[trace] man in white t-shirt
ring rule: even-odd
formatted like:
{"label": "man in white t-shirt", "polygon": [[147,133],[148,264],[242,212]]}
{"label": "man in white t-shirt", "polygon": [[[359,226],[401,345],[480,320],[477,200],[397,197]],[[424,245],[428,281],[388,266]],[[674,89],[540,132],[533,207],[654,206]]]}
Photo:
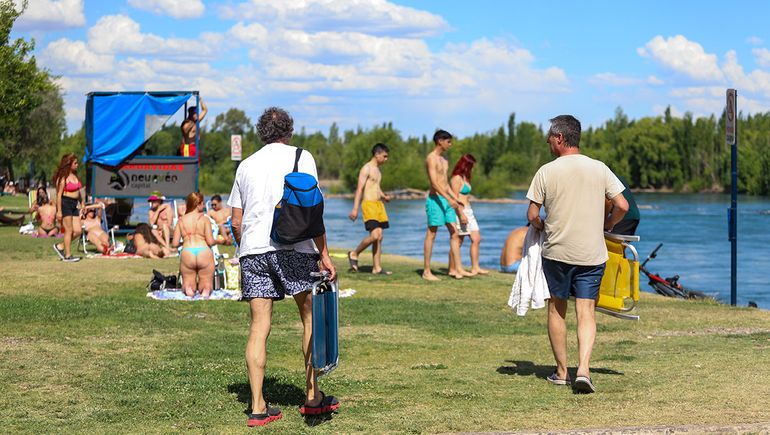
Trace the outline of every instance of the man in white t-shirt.
{"label": "man in white t-shirt", "polygon": [[[257,131],[265,146],[242,162],[238,168],[228,204],[232,209],[232,223],[233,235],[240,248],[241,285],[244,299],[250,303],[251,320],[246,351],[246,359],[252,397],[251,407],[252,411],[247,420],[247,426],[261,426],[282,417],[280,409],[268,406],[262,392],[266,359],[266,342],[270,331],[273,301],[282,299],[287,295],[292,296],[297,304],[303,326],[303,348],[306,371],[306,400],[300,411],[303,415],[328,413],[339,408],[339,402],[332,396],[326,396],[318,389],[317,380],[311,364],[312,302],[309,291],[315,279],[310,274],[320,270],[329,272],[331,281],[336,278],[336,269],[329,256],[325,235],[291,245],[280,245],[271,240],[270,234],[275,207],[282,197],[285,176],[293,170],[297,148],[288,145],[293,133],[293,119],[284,109],[272,107],[265,110],[257,123]],[[305,150],[298,161],[298,171],[318,177],[313,155]]]}
{"label": "man in white t-shirt", "polygon": [[[578,331],[579,361],[574,386],[579,393],[593,393],[595,389],[590,377],[589,364],[596,333],[595,306],[606,262],[608,257],[603,232],[610,229],[622,219],[629,207],[622,194],[624,186],[605,164],[581,154],[579,146],[581,131],[580,121],[570,115],[561,115],[552,119],[547,139],[552,154],[557,158],[541,167],[534,176],[527,195],[530,202],[527,214],[530,224],[540,230],[545,230],[542,254],[544,272],[549,289],[548,329],[551,346],[556,362],[556,370],[547,380],[555,385],[567,385],[571,383],[567,369],[567,353],[566,308],[570,295],[575,297]],[[614,206],[612,213],[605,218],[605,198],[610,199]],[[544,221],[540,216],[541,205],[545,207],[546,217]]]}

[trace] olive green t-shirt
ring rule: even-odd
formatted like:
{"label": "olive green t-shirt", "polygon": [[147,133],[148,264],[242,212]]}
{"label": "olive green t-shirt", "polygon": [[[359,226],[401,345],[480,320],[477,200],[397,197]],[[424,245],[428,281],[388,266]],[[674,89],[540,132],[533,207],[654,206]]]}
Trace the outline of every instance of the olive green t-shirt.
{"label": "olive green t-shirt", "polygon": [[544,258],[574,265],[593,266],[605,263],[608,257],[603,234],[604,230],[605,197],[611,199],[623,191],[624,186],[611,170],[602,162],[580,154],[573,154],[560,157],[542,166],[535,174],[526,197],[536,203],[543,205],[546,213],[545,224],[545,234],[542,254]]}

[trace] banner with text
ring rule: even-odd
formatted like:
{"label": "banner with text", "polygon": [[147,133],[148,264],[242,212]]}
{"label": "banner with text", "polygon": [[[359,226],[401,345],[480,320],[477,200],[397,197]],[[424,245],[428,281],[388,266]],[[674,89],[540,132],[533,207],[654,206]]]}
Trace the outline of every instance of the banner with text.
{"label": "banner with text", "polygon": [[94,165],[92,172],[92,195],[98,197],[149,197],[152,191],[159,191],[168,198],[173,197],[185,197],[197,189],[197,159],[186,157],[162,157],[160,158],[139,158],[127,161],[116,167]]}

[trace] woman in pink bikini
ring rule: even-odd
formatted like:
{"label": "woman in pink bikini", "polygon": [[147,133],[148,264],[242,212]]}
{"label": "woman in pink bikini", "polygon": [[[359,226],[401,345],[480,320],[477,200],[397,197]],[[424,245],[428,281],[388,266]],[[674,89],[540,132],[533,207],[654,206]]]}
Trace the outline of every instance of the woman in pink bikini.
{"label": "woman in pink bikini", "polygon": [[81,233],[81,227],[80,212],[77,205],[82,209],[84,205],[83,195],[81,195],[82,185],[77,175],[78,161],[75,155],[71,153],[63,156],[53,178],[54,185],[56,186],[57,196],[56,204],[57,208],[56,219],[61,222],[64,228],[64,237],[63,244],[57,243],[52,246],[63,262],[78,262],[80,257],[71,256],[71,243],[73,239],[77,240]]}
{"label": "woman in pink bikini", "polygon": [[192,297],[198,289],[204,298],[209,297],[213,289],[213,279],[215,270],[213,254],[210,247],[218,242],[213,238],[211,222],[203,212],[203,196],[198,192],[193,192],[186,197],[186,214],[180,218],[174,230],[172,245],[176,249],[180,244],[180,239],[183,239],[183,248],[180,255],[180,272],[182,276],[183,288],[186,295]]}

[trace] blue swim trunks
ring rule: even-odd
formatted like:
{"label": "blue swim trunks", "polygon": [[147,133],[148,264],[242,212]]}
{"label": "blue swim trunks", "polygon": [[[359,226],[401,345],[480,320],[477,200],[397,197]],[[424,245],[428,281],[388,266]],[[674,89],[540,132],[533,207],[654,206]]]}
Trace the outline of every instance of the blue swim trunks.
{"label": "blue swim trunks", "polygon": [[454,223],[457,219],[456,211],[452,208],[444,197],[440,195],[433,194],[426,197],[426,211],[429,227],[436,226],[440,226]]}
{"label": "blue swim trunks", "polygon": [[567,300],[572,294],[575,298],[592,299],[597,299],[605,267],[605,263],[595,266],[583,266],[573,265],[545,258],[542,261],[543,270],[551,296],[560,299]]}
{"label": "blue swim trunks", "polygon": [[521,262],[521,260],[518,260],[512,264],[505,266],[501,265],[500,270],[503,273],[517,273]]}

